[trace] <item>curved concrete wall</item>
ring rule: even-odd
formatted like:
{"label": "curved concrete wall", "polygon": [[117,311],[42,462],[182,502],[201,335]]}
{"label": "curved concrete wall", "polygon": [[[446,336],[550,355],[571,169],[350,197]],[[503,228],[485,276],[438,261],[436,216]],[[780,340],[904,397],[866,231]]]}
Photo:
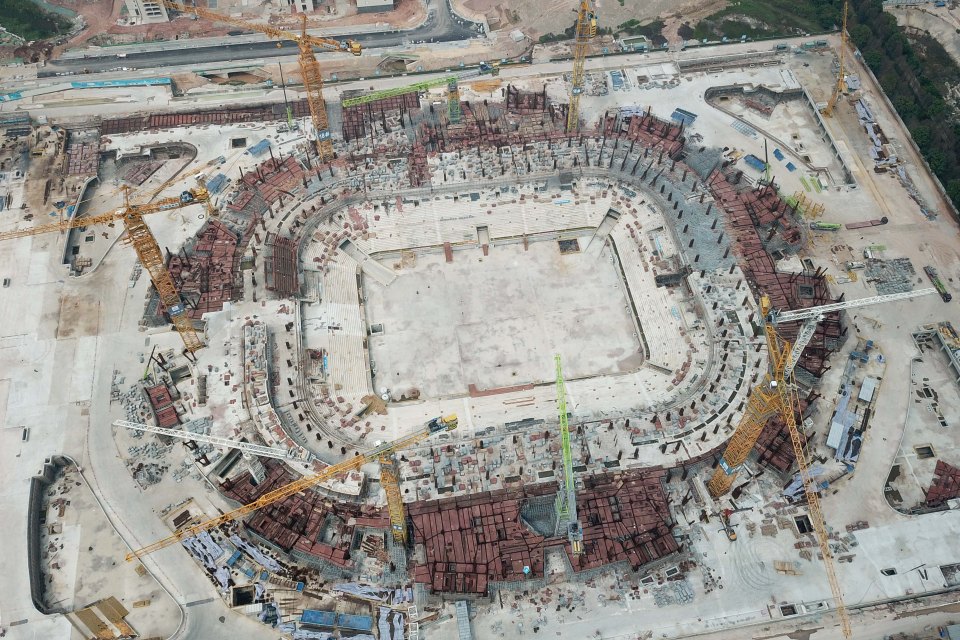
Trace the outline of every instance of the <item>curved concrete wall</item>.
{"label": "curved concrete wall", "polygon": [[53,483],[63,468],[71,463],[63,456],[53,456],[46,461],[39,475],[31,478],[28,508],[28,528],[27,538],[28,566],[30,582],[31,598],[36,610],[45,615],[60,613],[66,613],[66,609],[56,608],[50,608],[45,605],[45,585],[41,568],[41,519],[44,513],[43,502],[44,493],[49,485]]}
{"label": "curved concrete wall", "polygon": [[[81,208],[82,204],[88,202],[87,191],[95,182],[99,182],[99,177],[93,176],[86,181],[80,191],[74,204],[74,211],[70,218],[71,221],[81,214]],[[71,260],[70,249],[77,229],[70,229],[65,238],[61,262],[64,266],[70,266]]]}

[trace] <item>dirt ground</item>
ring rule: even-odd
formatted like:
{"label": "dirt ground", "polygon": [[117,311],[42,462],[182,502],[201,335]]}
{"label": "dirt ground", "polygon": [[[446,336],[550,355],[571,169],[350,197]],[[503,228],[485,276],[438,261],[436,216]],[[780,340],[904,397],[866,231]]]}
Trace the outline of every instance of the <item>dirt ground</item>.
{"label": "dirt ground", "polygon": [[[426,17],[423,5],[419,0],[397,0],[394,10],[390,12],[357,14],[355,3],[347,3],[342,7],[338,1],[336,13],[329,13],[326,8],[318,3],[318,10],[308,16],[308,25],[315,28],[325,27],[361,25],[373,23],[388,23],[395,28],[411,28],[420,24]],[[288,28],[300,26],[300,17],[278,14],[276,20],[272,19],[271,24]]]}
{"label": "dirt ground", "polygon": [[707,0],[706,2],[694,3],[700,6],[692,6],[688,11],[674,11],[664,19],[665,24],[661,33],[670,45],[681,45],[684,39],[678,33],[679,28],[686,23],[693,26],[703,19],[725,8],[728,4],[727,0]]}
{"label": "dirt ground", "polygon": [[[499,15],[502,29],[520,29],[535,40],[544,34],[561,33],[575,22],[579,0],[453,0],[454,6],[465,6],[469,12]],[[683,20],[676,20],[672,30],[675,37],[677,27],[684,21],[695,20],[718,10],[726,4],[724,0],[627,0],[620,1],[605,0],[601,5],[598,12],[599,26],[616,29],[620,24],[632,19],[647,22],[657,19],[684,16]]]}
{"label": "dirt ground", "polygon": [[[101,45],[143,42],[191,37],[223,36],[235,28],[228,25],[182,17],[167,23],[135,26],[123,26],[117,24],[123,5],[123,0],[50,0],[54,4],[71,9],[83,15],[88,27],[68,43],[54,51],[54,56],[66,49],[78,47],[86,43]],[[375,23],[388,23],[395,28],[413,28],[425,19],[424,8],[420,0],[397,0],[396,10],[387,13],[357,14],[355,3],[338,0],[318,4],[318,10],[308,16],[308,25],[312,28],[348,26]],[[234,2],[221,2],[217,10],[233,15],[241,11],[246,19],[269,18],[270,23],[278,27],[295,28],[300,27],[300,17],[289,15],[289,8],[277,6],[267,1],[257,12],[241,6],[233,7]]]}
{"label": "dirt ground", "polygon": [[57,339],[63,339],[96,335],[99,329],[100,304],[99,300],[93,300],[81,296],[69,295],[64,295],[61,301],[59,323],[57,331]]}

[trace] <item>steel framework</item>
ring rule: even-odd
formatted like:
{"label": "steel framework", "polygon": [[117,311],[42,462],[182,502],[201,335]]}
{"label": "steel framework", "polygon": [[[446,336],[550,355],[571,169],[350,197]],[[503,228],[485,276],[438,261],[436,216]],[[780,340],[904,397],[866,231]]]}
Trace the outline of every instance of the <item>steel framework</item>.
{"label": "steel framework", "polygon": [[399,479],[394,461],[390,455],[380,457],[381,485],[386,493],[388,510],[391,524],[391,531],[395,542],[405,545],[407,537],[406,530],[406,520],[399,483]]}
{"label": "steel framework", "polygon": [[169,536],[130,553],[125,557],[128,561],[148,554],[176,543],[187,537],[191,537],[208,530],[243,517],[259,509],[311,488],[319,483],[344,473],[358,469],[365,464],[379,460],[383,456],[388,456],[394,452],[407,448],[437,433],[453,430],[458,426],[456,414],[433,419],[421,429],[399,439],[385,443],[364,454],[360,454],[329,467],[317,474],[305,477],[277,489],[267,492],[254,501],[238,508],[202,522],[179,529]]}
{"label": "steel framework", "polygon": [[[769,355],[769,366],[763,380],[752,390],[745,413],[730,440],[717,468],[707,485],[713,497],[719,497],[729,490],[742,464],[746,461],[767,421],[774,415],[781,416],[789,432],[808,504],[808,515],[815,532],[844,636],[849,639],[852,633],[849,618],[835,570],[827,526],[820,506],[818,488],[810,471],[805,439],[797,427],[797,416],[800,410],[793,373],[798,358],[814,334],[817,325],[829,313],[878,304],[905,300],[937,292],[934,288],[840,302],[804,309],[781,312],[772,309],[769,297],[761,297],[761,312],[765,320],[764,327]],[[779,324],[803,321],[793,346],[781,337],[776,329]]]}

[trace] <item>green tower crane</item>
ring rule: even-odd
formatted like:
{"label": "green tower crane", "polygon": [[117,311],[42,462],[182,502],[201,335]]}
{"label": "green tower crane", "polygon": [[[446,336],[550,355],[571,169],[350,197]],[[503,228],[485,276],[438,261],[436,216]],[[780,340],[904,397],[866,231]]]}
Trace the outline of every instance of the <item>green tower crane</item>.
{"label": "green tower crane", "polygon": [[559,486],[555,502],[556,520],[556,536],[565,534],[570,542],[573,555],[579,555],[583,553],[583,535],[582,528],[577,515],[576,494],[576,488],[573,472],[572,457],[566,400],[566,393],[560,355],[555,355],[557,400],[562,447],[563,465],[562,474],[559,480]]}

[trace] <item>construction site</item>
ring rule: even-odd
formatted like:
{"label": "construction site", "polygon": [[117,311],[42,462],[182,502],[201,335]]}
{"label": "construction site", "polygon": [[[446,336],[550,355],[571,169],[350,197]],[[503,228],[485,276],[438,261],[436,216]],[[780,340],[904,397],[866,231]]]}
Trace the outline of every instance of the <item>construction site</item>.
{"label": "construction site", "polygon": [[[236,84],[209,99],[181,93],[163,76],[27,91],[0,101],[0,425],[6,553],[1,563],[10,586],[0,594],[0,636],[94,638],[215,637],[388,640],[549,636],[595,638],[960,638],[955,602],[960,576],[960,479],[960,347],[958,215],[870,72],[841,35],[602,56],[597,51],[598,8],[581,0],[568,56],[543,63],[480,62],[433,74],[340,82],[325,89],[324,51],[340,60],[362,55],[359,43],[264,27],[268,37],[294,42],[300,83],[256,93]],[[215,10],[160,4],[217,21]]]}

